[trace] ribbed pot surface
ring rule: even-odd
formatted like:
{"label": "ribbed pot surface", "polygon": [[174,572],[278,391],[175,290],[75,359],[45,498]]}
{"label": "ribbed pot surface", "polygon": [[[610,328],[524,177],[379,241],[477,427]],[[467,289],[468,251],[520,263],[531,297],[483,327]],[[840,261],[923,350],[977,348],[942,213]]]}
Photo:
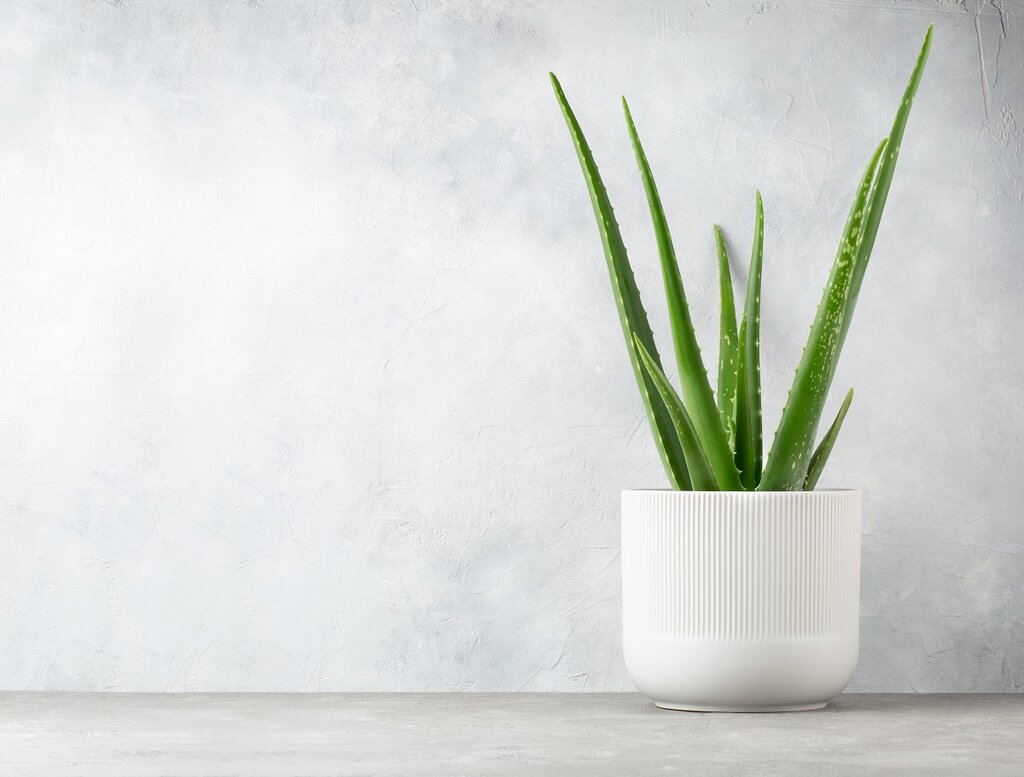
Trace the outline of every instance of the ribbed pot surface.
{"label": "ribbed pot surface", "polygon": [[622,495],[622,557],[625,661],[632,680],[660,706],[677,709],[754,711],[821,707],[847,685],[855,667],[858,653],[861,496],[857,491],[783,492],[762,493],[653,491],[624,491]]}

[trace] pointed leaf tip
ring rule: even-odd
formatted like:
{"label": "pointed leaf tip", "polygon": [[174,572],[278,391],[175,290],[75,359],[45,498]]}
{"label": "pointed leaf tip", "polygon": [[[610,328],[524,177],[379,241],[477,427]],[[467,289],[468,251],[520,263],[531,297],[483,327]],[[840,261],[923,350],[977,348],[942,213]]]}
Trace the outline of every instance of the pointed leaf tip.
{"label": "pointed leaf tip", "polygon": [[559,80],[553,72],[549,72],[549,78],[554,90],[556,94],[560,100],[564,100],[564,93]]}
{"label": "pointed leaf tip", "polygon": [[848,412],[853,398],[853,388],[847,392],[835,419],[811,457],[803,485],[803,490],[809,491],[815,488],[834,446],[836,439]]}

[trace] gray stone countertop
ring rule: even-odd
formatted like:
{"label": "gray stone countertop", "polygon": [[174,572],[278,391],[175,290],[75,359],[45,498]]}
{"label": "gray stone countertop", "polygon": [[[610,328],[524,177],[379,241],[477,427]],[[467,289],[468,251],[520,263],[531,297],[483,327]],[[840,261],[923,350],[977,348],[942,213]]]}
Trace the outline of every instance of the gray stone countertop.
{"label": "gray stone countertop", "polygon": [[1024,775],[1024,694],[974,695],[844,695],[822,710],[802,713],[716,714],[661,711],[637,694],[60,694],[0,692],[0,775],[148,777],[152,776],[303,775],[588,775],[829,775],[913,774],[928,775]]}

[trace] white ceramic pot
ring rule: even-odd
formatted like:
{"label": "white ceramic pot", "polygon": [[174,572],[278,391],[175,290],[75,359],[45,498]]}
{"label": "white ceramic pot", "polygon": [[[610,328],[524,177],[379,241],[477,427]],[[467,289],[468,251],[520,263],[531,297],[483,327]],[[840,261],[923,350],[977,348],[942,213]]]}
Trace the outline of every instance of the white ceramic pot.
{"label": "white ceramic pot", "polygon": [[775,492],[767,493],[636,490],[622,492],[622,558],[625,662],[635,685],[661,708],[704,711],[782,711],[820,708],[842,691],[852,676],[858,656],[861,523],[861,493],[856,491]]}

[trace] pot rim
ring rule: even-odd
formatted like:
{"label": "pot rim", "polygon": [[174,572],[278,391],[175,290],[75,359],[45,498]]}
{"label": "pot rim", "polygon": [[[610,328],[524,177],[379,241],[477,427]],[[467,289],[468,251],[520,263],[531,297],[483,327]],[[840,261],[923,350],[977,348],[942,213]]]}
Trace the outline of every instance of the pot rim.
{"label": "pot rim", "polygon": [[628,489],[622,489],[621,493],[654,494],[677,494],[681,496],[698,495],[705,496],[710,495],[735,496],[742,498],[766,497],[770,496],[811,497],[815,495],[834,494],[862,494],[861,490],[857,489],[838,488],[818,489],[810,491],[731,491],[717,490],[713,491],[703,490],[683,490],[667,488],[632,488]]}

